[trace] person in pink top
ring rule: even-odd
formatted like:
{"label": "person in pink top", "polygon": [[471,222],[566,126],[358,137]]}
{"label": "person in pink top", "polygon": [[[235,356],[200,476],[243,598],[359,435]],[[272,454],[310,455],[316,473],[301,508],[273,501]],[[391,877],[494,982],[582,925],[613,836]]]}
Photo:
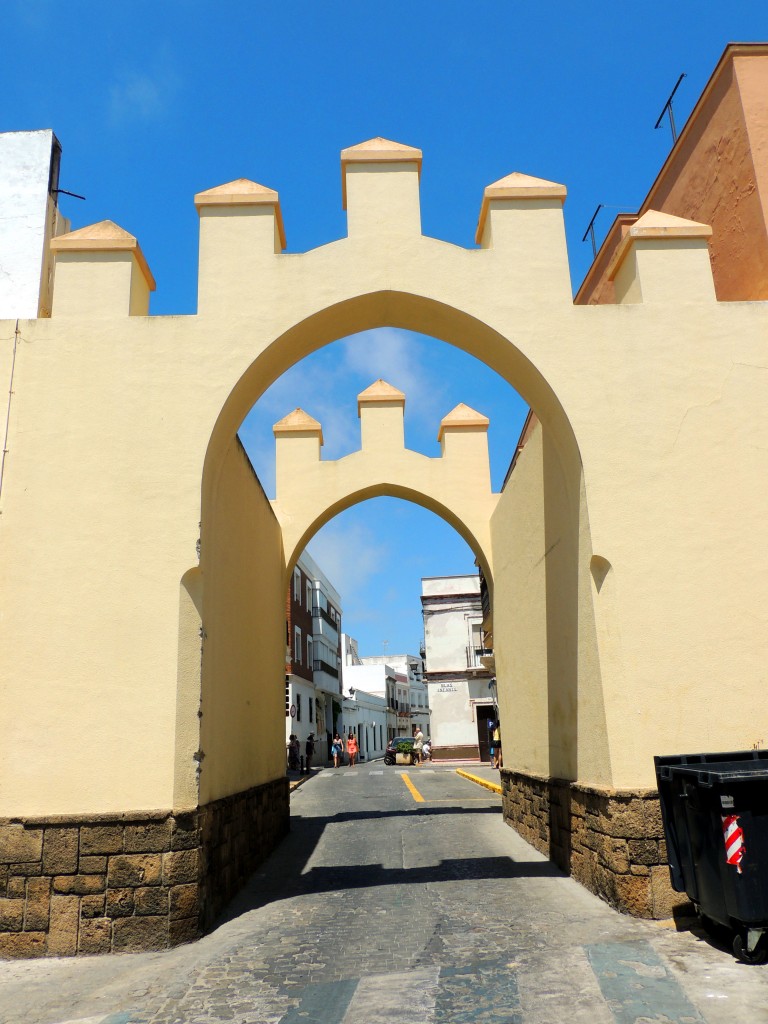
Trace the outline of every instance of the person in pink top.
{"label": "person in pink top", "polygon": [[358,751],[358,743],[355,735],[351,730],[347,738],[346,747],[347,753],[349,757],[349,765],[354,766],[356,762]]}

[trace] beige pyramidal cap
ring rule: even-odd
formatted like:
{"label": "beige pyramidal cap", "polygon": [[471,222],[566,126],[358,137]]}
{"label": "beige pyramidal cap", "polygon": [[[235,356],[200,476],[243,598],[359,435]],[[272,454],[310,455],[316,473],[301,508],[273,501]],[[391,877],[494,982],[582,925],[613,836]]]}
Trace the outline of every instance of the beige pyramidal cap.
{"label": "beige pyramidal cap", "polygon": [[489,418],[480,413],[463,403],[460,403],[443,418],[441,422],[437,440],[441,441],[445,430],[450,429],[473,428],[487,430],[490,422]]}
{"label": "beige pyramidal cap", "polygon": [[647,210],[629,229],[628,234],[634,237],[710,237],[712,233],[712,226],[689,220],[656,210]]}
{"label": "beige pyramidal cap", "polygon": [[347,204],[346,187],[346,169],[349,164],[372,162],[380,163],[399,162],[415,163],[420,178],[422,162],[422,150],[379,137],[376,137],[354,146],[346,148],[341,151],[342,197],[342,205],[345,210]]}
{"label": "beige pyramidal cap", "polygon": [[358,416],[360,416],[361,405],[373,404],[379,402],[401,402],[405,407],[405,397],[404,393],[380,378],[358,395]]}
{"label": "beige pyramidal cap", "polygon": [[221,206],[242,206],[269,205],[274,207],[280,240],[282,249],[286,247],[285,233],[279,200],[279,192],[246,178],[240,178],[198,193],[194,197],[195,206],[199,210],[204,207]]}
{"label": "beige pyramidal cap", "polygon": [[558,199],[564,201],[567,195],[567,189],[565,185],[517,172],[513,172],[508,175],[487,186],[484,191],[475,238],[476,242],[480,244],[484,229],[490,201],[494,199]]}
{"label": "beige pyramidal cap", "polygon": [[710,238],[713,232],[711,226],[651,209],[641,216],[627,230],[617,248],[607,268],[607,276],[609,280],[613,279],[633,242],[642,239],[681,239]]}
{"label": "beige pyramidal cap", "polygon": [[133,253],[151,292],[156,289],[155,281],[136,238],[111,220],[104,220],[67,233],[51,238],[50,247],[53,252],[85,252],[89,251],[116,252],[128,251]]}
{"label": "beige pyramidal cap", "polygon": [[297,408],[275,424],[272,431],[276,435],[298,432],[311,433],[318,433],[320,438],[320,445],[324,444],[321,424],[315,419],[299,407]]}
{"label": "beige pyramidal cap", "polygon": [[351,147],[346,148],[341,151],[341,157],[342,165],[354,162],[417,162],[421,165],[423,155],[422,150],[379,137],[376,137]]}

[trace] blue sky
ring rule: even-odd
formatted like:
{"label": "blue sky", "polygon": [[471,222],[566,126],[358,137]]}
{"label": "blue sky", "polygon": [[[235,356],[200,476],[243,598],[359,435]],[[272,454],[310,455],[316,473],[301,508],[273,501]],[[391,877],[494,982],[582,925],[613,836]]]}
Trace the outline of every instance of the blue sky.
{"label": "blue sky", "polygon": [[[87,196],[84,203],[62,196],[62,206],[76,228],[108,217],[137,236],[159,285],[151,307],[155,315],[195,312],[198,223],[193,194],[243,175],[279,191],[290,251],[303,251],[343,235],[339,150],[378,135],[422,148],[424,155],[421,191],[423,232],[465,246],[471,245],[484,186],[514,170],[562,182],[570,191],[564,210],[574,288],[590,266],[591,248],[580,239],[598,202],[606,205],[596,224],[599,241],[618,209],[637,209],[670,148],[669,130],[652,127],[680,72],[688,74],[675,98],[678,127],[684,122],[727,42],[768,39],[768,16],[762,2],[677,3],[520,5],[504,0],[381,0],[377,3],[292,0],[266,4],[255,0],[134,0],[126,5],[97,0],[3,0],[0,26],[4,57],[0,69],[0,131],[53,127],[63,145],[61,187]],[[269,493],[274,488],[272,423],[299,404],[323,422],[328,458],[354,449],[357,435],[356,394],[380,375],[406,392],[406,438],[412,447],[435,456],[439,419],[461,400],[489,415],[494,484],[501,483],[526,409],[508,385],[462,354],[430,339],[384,328],[363,338],[340,341],[296,367],[269,391],[242,427],[242,436]],[[419,577],[473,571],[472,554],[447,525],[416,507],[382,498],[351,510],[328,525],[309,547],[344,596],[345,624],[366,653],[417,649],[421,635]]]}

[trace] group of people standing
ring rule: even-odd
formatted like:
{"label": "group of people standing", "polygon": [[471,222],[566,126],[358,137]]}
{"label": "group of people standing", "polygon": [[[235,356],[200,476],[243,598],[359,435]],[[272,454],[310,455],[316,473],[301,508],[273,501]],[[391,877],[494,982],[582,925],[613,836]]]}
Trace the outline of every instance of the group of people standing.
{"label": "group of people standing", "polygon": [[354,732],[350,731],[346,739],[342,738],[337,731],[333,737],[331,751],[335,769],[344,764],[344,754],[346,753],[349,759],[349,765],[354,766],[357,760],[359,751],[358,742]]}
{"label": "group of people standing", "polygon": [[[350,731],[346,738],[341,737],[337,731],[333,738],[331,751],[335,768],[344,764],[344,753],[349,757],[349,766],[354,766],[357,761],[359,750],[358,742],[354,732]],[[301,748],[299,738],[291,732],[287,746],[288,770],[301,770],[300,752]],[[305,770],[309,773],[315,749],[315,741],[314,734],[310,733],[305,745]]]}
{"label": "group of people standing", "polygon": [[[300,742],[298,737],[291,732],[287,746],[288,766],[289,770],[301,770],[300,753]],[[305,744],[305,769],[308,773],[311,768],[311,764],[315,748],[315,744],[314,733],[310,733]]]}

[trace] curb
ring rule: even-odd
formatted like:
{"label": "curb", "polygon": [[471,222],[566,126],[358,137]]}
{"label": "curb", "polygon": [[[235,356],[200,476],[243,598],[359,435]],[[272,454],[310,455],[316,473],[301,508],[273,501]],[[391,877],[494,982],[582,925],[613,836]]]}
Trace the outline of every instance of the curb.
{"label": "curb", "polygon": [[501,795],[502,789],[500,785],[498,784],[469,773],[460,769],[456,769],[456,774],[473,782],[497,794]]}
{"label": "curb", "polygon": [[293,792],[293,791],[301,786],[313,776],[311,774],[307,774],[295,780],[289,780],[289,792]]}

